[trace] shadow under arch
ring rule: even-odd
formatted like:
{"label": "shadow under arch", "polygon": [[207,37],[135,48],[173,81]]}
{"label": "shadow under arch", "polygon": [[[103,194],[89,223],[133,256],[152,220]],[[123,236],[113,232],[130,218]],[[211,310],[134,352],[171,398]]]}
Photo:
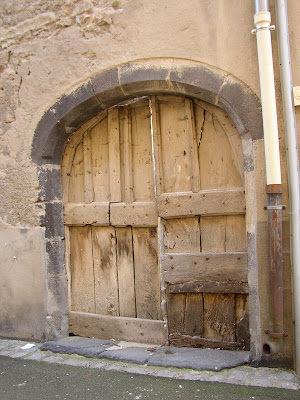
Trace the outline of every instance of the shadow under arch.
{"label": "shadow under arch", "polygon": [[80,126],[100,112],[121,102],[150,94],[169,94],[182,95],[206,101],[225,110],[232,120],[241,135],[243,149],[247,213],[251,209],[247,219],[247,235],[250,305],[251,359],[255,362],[261,358],[261,343],[256,245],[256,209],[253,153],[252,141],[263,138],[261,107],[259,99],[248,86],[231,75],[219,69],[194,61],[178,59],[154,59],[133,61],[101,72],[93,77],[70,93],[64,95],[44,113],[36,128],[33,139],[31,153],[32,162],[37,166],[40,190],[39,198],[44,208],[44,214],[41,218],[41,226],[45,227],[47,271],[46,283],[48,292],[47,317],[47,339],[56,339],[68,335],[68,304],[67,281],[64,260],[64,238],[63,209],[60,170],[61,159],[68,139]]}

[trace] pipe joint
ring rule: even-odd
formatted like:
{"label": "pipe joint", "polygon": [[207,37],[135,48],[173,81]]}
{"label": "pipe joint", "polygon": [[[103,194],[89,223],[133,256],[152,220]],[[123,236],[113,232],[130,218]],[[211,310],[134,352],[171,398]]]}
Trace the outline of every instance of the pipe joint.
{"label": "pipe joint", "polygon": [[251,31],[252,34],[254,34],[261,30],[275,30],[275,25],[270,25],[271,21],[271,16],[270,12],[266,11],[262,11],[257,13],[254,15],[254,21],[256,28]]}

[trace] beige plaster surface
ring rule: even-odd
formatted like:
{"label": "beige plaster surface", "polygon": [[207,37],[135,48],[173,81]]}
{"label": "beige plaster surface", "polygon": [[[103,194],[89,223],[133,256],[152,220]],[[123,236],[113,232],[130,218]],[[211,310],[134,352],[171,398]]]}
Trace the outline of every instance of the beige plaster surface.
{"label": "beige plaster surface", "polygon": [[43,233],[42,228],[35,228],[31,229],[23,228],[19,229],[13,228],[1,229],[0,230],[0,255],[1,253],[0,265],[0,336],[7,337],[41,340],[44,338],[46,317],[45,304],[45,281],[44,277],[45,273]]}

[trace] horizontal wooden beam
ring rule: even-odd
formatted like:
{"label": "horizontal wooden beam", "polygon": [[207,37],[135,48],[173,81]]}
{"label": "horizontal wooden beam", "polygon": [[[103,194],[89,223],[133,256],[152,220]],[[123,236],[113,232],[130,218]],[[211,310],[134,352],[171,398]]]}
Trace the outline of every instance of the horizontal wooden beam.
{"label": "horizontal wooden beam", "polygon": [[69,314],[69,332],[79,336],[92,337],[103,339],[107,339],[124,340],[144,343],[157,344],[161,345],[165,344],[164,322],[159,320],[153,320],[133,318],[109,316],[70,311]]}
{"label": "horizontal wooden beam", "polygon": [[167,218],[201,215],[217,215],[240,214],[245,214],[246,210],[245,195],[243,188],[230,188],[232,189],[220,190],[203,190],[196,193],[191,192],[162,194],[158,199],[158,212],[160,217]]}
{"label": "horizontal wooden beam", "polygon": [[64,223],[67,225],[94,225],[105,226],[109,225],[109,202],[105,202],[101,203],[94,202],[89,204],[83,203],[64,203]]}
{"label": "horizontal wooden beam", "polygon": [[122,203],[111,203],[110,208],[110,221],[111,225],[116,226],[157,226],[158,222],[157,206],[155,202],[135,202],[130,204]]}
{"label": "horizontal wooden beam", "polygon": [[218,293],[248,293],[247,274],[247,253],[240,252],[238,253],[204,253],[182,254],[172,254],[162,255],[162,267],[165,282],[169,284],[169,293],[197,293],[201,292]]}

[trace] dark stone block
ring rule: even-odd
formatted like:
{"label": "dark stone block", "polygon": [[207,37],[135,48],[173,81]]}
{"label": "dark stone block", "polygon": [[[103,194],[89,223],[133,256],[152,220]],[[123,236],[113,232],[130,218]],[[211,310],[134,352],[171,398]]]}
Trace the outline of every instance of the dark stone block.
{"label": "dark stone block", "polygon": [[38,168],[38,176],[40,189],[39,198],[37,198],[41,201],[45,201],[60,200],[62,199],[61,182],[61,173],[59,169]]}
{"label": "dark stone block", "polygon": [[95,95],[97,96],[102,93],[119,87],[120,85],[118,74],[118,68],[116,67],[109,70],[104,71],[97,75],[91,78],[91,82]]}
{"label": "dark stone block", "polygon": [[207,91],[213,94],[217,94],[224,81],[225,75],[224,73],[210,69],[202,65],[193,67],[188,66],[175,70],[175,69],[171,71],[169,79],[173,82],[183,83],[195,88],[196,90]]}
{"label": "dark stone block", "polygon": [[64,240],[58,239],[56,240],[47,240],[46,242],[47,264],[47,273],[51,275],[57,275],[62,274],[66,272],[65,269],[64,262],[65,264],[65,244]]}
{"label": "dark stone block", "polygon": [[53,238],[64,237],[63,213],[63,206],[61,202],[56,202],[54,203],[45,203],[45,215],[41,217],[40,221],[40,225],[46,228],[45,233],[45,237],[48,239]]}
{"label": "dark stone block", "polygon": [[55,115],[58,120],[62,120],[66,115],[74,110],[79,106],[88,102],[93,102],[97,103],[97,99],[95,97],[92,84],[89,80],[87,83],[82,85],[74,90],[74,91],[67,95],[63,95],[51,108],[51,110]]}
{"label": "dark stone block", "polygon": [[42,156],[48,156],[51,160],[52,154],[51,150],[48,155],[46,150],[45,145],[48,141],[49,136],[58,129],[57,124],[58,123],[57,119],[50,109],[45,112],[45,113],[38,124],[34,135],[31,152],[31,156],[34,163],[40,165],[44,163]]}
{"label": "dark stone block", "polygon": [[163,67],[156,67],[147,65],[143,65],[139,66],[138,64],[127,64],[119,67],[120,83],[122,87],[127,84],[136,82],[157,81],[166,81],[169,71],[170,70]]}
{"label": "dark stone block", "polygon": [[262,119],[261,104],[257,96],[253,92],[240,82],[237,81],[232,78],[228,77],[224,83],[220,91],[218,105],[228,112],[240,133],[249,132],[254,140],[263,138],[263,130]]}
{"label": "dark stone block", "polygon": [[104,351],[101,355],[103,359],[104,358],[117,361],[126,361],[133,362],[139,364],[145,364],[148,360],[150,358],[151,354],[146,348],[141,348],[137,347],[135,348],[131,347],[133,348],[126,348],[122,349],[122,348],[114,350],[108,350]]}

